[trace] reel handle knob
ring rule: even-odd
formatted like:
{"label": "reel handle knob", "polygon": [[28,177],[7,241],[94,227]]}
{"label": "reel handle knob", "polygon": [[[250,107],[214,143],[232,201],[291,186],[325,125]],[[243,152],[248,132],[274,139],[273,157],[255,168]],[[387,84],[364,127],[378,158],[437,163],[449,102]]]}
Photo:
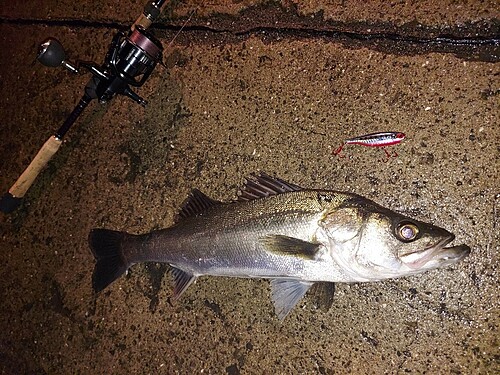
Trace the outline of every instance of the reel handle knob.
{"label": "reel handle knob", "polygon": [[40,46],[37,58],[39,62],[48,67],[57,67],[63,64],[63,62],[66,58],[65,52],[60,42],[53,38],[47,38]]}
{"label": "reel handle knob", "polygon": [[40,45],[39,52],[37,58],[39,62],[48,67],[57,67],[62,66],[67,69],[73,73],[78,73],[78,68],[67,61],[65,52],[60,42],[54,38],[49,38]]}

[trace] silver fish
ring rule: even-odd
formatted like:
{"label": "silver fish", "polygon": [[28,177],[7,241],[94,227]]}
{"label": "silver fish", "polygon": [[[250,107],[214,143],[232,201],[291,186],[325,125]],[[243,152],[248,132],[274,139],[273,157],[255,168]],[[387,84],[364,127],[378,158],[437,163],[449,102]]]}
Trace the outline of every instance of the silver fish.
{"label": "silver fish", "polygon": [[172,227],[139,235],[105,229],[93,229],[89,236],[90,247],[97,262],[93,276],[93,287],[96,292],[101,291],[124,273],[133,264],[141,262],[162,262],[171,265],[174,281],[174,298],[178,298],[197,277],[205,275],[271,279],[271,294],[277,316],[282,320],[315,282],[366,282],[411,275],[456,263],[468,255],[471,249],[465,245],[446,247],[456,236],[442,228],[412,219],[383,207],[370,200],[356,194],[334,191],[306,189],[280,179],[261,174],[248,179],[236,202],[225,203],[213,200],[198,190],[193,190],[180,212],[176,223]]}

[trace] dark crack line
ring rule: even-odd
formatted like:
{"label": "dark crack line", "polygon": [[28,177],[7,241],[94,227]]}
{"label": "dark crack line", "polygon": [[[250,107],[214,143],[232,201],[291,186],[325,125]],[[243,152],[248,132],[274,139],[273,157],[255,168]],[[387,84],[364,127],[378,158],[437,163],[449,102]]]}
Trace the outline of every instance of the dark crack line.
{"label": "dark crack line", "polygon": [[51,20],[43,19],[20,19],[0,18],[0,25],[9,24],[7,25],[30,26],[45,26],[58,27],[81,28],[113,29],[125,29],[129,27],[132,23],[130,25],[126,25],[116,22],[109,22],[89,21],[85,20],[65,19]]}
{"label": "dark crack line", "polygon": [[[244,30],[218,29],[202,26],[187,26],[182,29],[187,32],[202,32],[214,34],[228,34],[240,37],[259,34],[278,34],[291,37],[302,37],[313,38],[318,37],[330,39],[348,39],[368,42],[381,41],[388,41],[402,43],[426,45],[455,46],[467,46],[471,47],[488,46],[500,46],[500,37],[455,38],[452,36],[439,36],[432,38],[422,38],[392,33],[358,33],[346,31],[332,30],[323,30],[307,28],[288,28],[258,27]],[[126,29],[131,26],[116,22],[103,22],[69,19],[71,20],[12,19],[0,18],[0,24],[6,24],[28,26],[39,26],[37,25],[59,27],[82,28],[115,29]],[[150,28],[163,31],[180,31],[181,25],[175,25],[155,24]]]}
{"label": "dark crack line", "polygon": [[305,29],[283,28],[279,29],[265,28],[257,28],[241,34],[249,33],[278,32],[291,35],[296,34],[305,34],[311,36],[315,36],[335,39],[339,39],[343,38],[364,41],[375,41],[386,40],[396,42],[419,44],[432,44],[458,46],[484,46],[482,45],[496,46],[500,46],[500,38],[459,38],[447,37],[421,38],[390,33],[369,33],[365,34],[361,33],[356,33],[344,31]]}
{"label": "dark crack line", "polygon": [[[322,30],[306,28],[284,28],[258,27],[250,29],[237,31],[228,29],[214,29],[209,27],[199,26],[186,26],[183,30],[187,32],[204,32],[216,34],[231,34],[237,36],[243,36],[267,33],[272,34],[278,33],[282,35],[305,37],[320,37],[332,39],[339,39],[344,38],[365,41],[387,40],[397,42],[420,44],[432,44],[456,46],[500,46],[500,38],[489,38],[485,37],[471,38],[455,38],[452,36],[443,36],[432,38],[421,38],[391,33],[357,33],[345,31],[331,30]],[[159,24],[152,27],[158,30],[178,30],[178,28]]]}

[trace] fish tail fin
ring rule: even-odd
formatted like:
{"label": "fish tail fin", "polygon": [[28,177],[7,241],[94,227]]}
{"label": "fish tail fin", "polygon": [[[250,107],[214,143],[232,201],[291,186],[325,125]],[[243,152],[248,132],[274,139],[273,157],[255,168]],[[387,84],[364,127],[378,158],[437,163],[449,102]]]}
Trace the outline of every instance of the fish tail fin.
{"label": "fish tail fin", "polygon": [[95,292],[100,292],[123,274],[125,273],[129,266],[125,260],[122,249],[123,240],[130,235],[124,232],[116,231],[105,229],[94,229],[90,231],[88,240],[92,252],[96,261],[92,281],[92,285]]}

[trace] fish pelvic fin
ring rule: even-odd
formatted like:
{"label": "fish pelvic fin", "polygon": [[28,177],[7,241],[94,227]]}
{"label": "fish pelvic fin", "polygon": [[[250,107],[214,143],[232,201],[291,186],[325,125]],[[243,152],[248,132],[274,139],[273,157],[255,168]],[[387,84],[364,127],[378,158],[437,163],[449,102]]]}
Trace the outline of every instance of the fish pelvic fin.
{"label": "fish pelvic fin", "polygon": [[88,239],[91,250],[95,258],[96,262],[93,274],[92,285],[95,292],[100,292],[126,272],[129,266],[123,256],[122,247],[123,240],[130,235],[124,232],[116,231],[105,229],[92,229]]}
{"label": "fish pelvic fin", "polygon": [[283,320],[298,302],[306,293],[313,284],[313,282],[294,280],[296,279],[271,279],[271,297],[275,307],[275,311],[279,319]]}
{"label": "fish pelvic fin", "polygon": [[322,245],[283,235],[268,235],[261,238],[260,242],[268,252],[280,255],[290,255],[305,258],[303,259],[314,260],[319,250]]}

